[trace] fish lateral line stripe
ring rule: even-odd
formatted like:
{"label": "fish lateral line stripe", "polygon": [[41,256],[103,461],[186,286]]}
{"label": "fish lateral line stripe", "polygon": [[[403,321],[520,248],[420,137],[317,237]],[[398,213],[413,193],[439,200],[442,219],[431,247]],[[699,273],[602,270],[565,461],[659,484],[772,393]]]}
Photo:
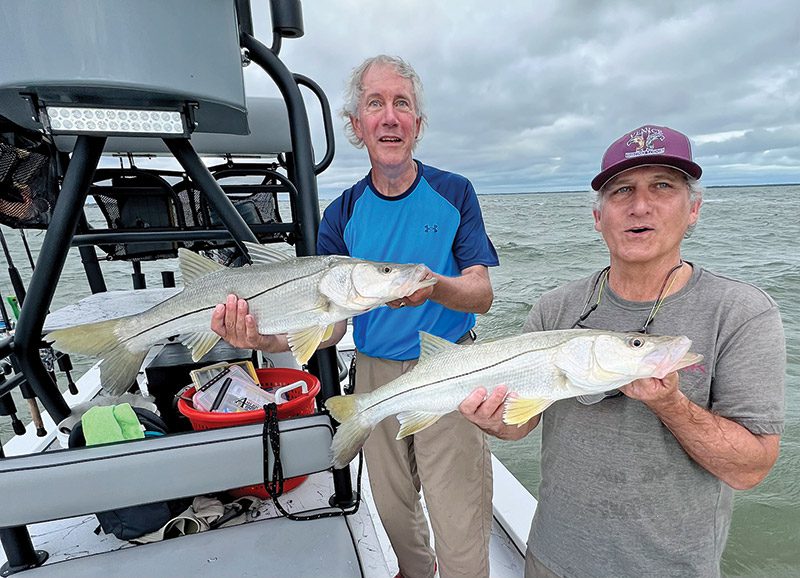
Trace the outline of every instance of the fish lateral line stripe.
{"label": "fish lateral line stripe", "polygon": [[364,408],[363,411],[375,408],[382,404],[405,394],[419,390],[423,388],[437,385],[448,381],[462,378],[496,367],[514,359],[519,358],[541,351],[540,348],[535,350],[527,351],[519,355],[509,357],[487,366],[474,370],[451,376],[438,380],[426,383],[394,394],[384,399],[378,401]]}
{"label": "fish lateral line stripe", "polygon": [[[169,323],[207,310],[212,311],[216,306],[215,304],[213,307],[204,307],[183,313],[148,328],[123,339],[120,339],[120,344],[126,343],[131,340],[159,327],[164,326]],[[315,274],[315,273],[303,275],[289,279],[285,281],[269,287],[261,291],[252,294],[244,298],[246,300],[251,300],[261,296],[271,291],[293,282],[307,278]],[[165,301],[161,303],[167,303]]]}

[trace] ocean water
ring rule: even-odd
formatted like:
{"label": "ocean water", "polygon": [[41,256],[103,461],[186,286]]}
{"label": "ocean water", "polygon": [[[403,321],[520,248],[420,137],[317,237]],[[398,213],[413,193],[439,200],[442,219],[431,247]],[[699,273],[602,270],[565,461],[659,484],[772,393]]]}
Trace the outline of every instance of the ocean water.
{"label": "ocean water", "polygon": [[[800,254],[798,250],[800,202],[800,186],[764,186],[760,187],[708,189],[695,234],[683,243],[683,257],[714,271],[759,285],[773,297],[781,309],[787,344],[786,427],[777,464],[765,481],[753,490],[737,492],[732,527],[723,560],[723,573],[728,576],[777,577],[800,576],[800,375],[800,312],[797,307],[800,290]],[[496,299],[490,312],[480,317],[477,328],[481,340],[518,333],[532,303],[545,291],[605,266],[608,258],[603,241],[593,227],[589,192],[500,195],[481,196],[480,200],[488,230],[501,258],[501,266],[491,270]],[[540,439],[537,430],[520,442],[492,442],[495,453],[535,496],[539,481],[538,459]],[[54,308],[71,303],[89,293],[76,250],[72,249],[54,300]],[[11,250],[13,261],[27,283],[31,273],[19,231],[2,228]],[[123,263],[104,263],[109,289],[130,288],[130,266]],[[174,262],[143,263],[149,286],[159,286],[159,271],[174,268]],[[27,232],[27,238],[35,258],[43,236],[42,232]],[[12,433],[7,418],[0,418],[0,438],[5,441]],[[0,290],[5,297],[12,291],[4,270],[0,272]],[[92,360],[75,359],[76,373],[89,366]],[[98,210],[89,207],[90,221],[101,219]],[[20,415],[27,420],[24,404],[18,400]]]}

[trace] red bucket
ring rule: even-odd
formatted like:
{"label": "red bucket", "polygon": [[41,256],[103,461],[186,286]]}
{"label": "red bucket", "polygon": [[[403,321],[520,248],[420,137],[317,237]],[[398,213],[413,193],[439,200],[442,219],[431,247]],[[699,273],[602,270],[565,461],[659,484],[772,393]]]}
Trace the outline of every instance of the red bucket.
{"label": "red bucket", "polygon": [[[299,386],[288,390],[284,394],[288,400],[277,406],[278,418],[283,419],[291,417],[314,414],[315,409],[314,404],[315,396],[320,392],[320,383],[317,377],[297,369],[285,368],[256,369],[260,385],[265,389],[275,390],[302,381],[307,385],[307,392],[303,392],[303,388]],[[196,410],[184,397],[191,398],[196,391],[193,386],[185,392],[178,401],[177,407],[181,414],[189,419],[194,430],[203,430],[259,423],[263,423],[265,415],[263,410],[229,413],[211,412]],[[260,484],[229,490],[228,493],[237,497],[251,495],[266,499],[270,496],[264,485]],[[284,492],[293,489],[306,480],[307,476],[292,477],[284,481]]]}

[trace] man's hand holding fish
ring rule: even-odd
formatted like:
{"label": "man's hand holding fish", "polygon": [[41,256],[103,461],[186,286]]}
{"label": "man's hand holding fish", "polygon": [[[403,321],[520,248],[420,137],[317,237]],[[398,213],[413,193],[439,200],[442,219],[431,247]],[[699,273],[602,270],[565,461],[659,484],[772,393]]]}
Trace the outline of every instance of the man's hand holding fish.
{"label": "man's hand holding fish", "polygon": [[470,421],[487,433],[502,440],[515,441],[523,438],[538,425],[540,418],[540,413],[523,424],[515,425],[507,425],[503,420],[506,399],[509,394],[508,389],[505,385],[499,385],[489,395],[484,387],[479,388],[472,392],[458,407],[459,411]]}

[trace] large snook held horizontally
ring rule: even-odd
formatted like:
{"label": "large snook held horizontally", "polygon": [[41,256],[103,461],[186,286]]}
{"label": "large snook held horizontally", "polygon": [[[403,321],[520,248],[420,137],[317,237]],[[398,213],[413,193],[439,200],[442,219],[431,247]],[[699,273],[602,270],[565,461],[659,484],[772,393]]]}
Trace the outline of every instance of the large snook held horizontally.
{"label": "large snook held horizontally", "polygon": [[331,335],[334,323],[363,313],[435,283],[435,278],[426,278],[428,271],[425,266],[373,262],[342,256],[291,257],[268,247],[246,243],[253,265],[230,269],[188,250],[179,249],[179,261],[184,287],[180,293],[140,314],[52,331],[45,337],[57,350],[102,358],[100,367],[102,387],[112,393],[121,393],[131,386],[150,347],[176,335],[191,350],[194,362],[200,360],[221,338],[210,329],[211,316],[217,304],[225,302],[227,295],[234,294],[247,301],[261,334],[287,334],[290,348],[300,364],[306,363],[320,343]]}
{"label": "large snook held horizontally", "polygon": [[441,416],[453,411],[475,388],[484,387],[490,392],[499,385],[506,385],[509,391],[504,410],[504,423],[521,425],[558,400],[613,390],[639,378],[661,378],[674,371],[701,362],[702,355],[688,352],[692,342],[688,338],[607,332],[599,330],[574,329],[568,330],[535,332],[474,345],[459,345],[421,332],[421,354],[417,367],[371,393],[332,397],[325,403],[333,418],[341,423],[332,442],[334,468],[342,468],[354,458],[376,425],[385,418],[396,414],[401,426],[397,439],[413,434],[435,423]]}

